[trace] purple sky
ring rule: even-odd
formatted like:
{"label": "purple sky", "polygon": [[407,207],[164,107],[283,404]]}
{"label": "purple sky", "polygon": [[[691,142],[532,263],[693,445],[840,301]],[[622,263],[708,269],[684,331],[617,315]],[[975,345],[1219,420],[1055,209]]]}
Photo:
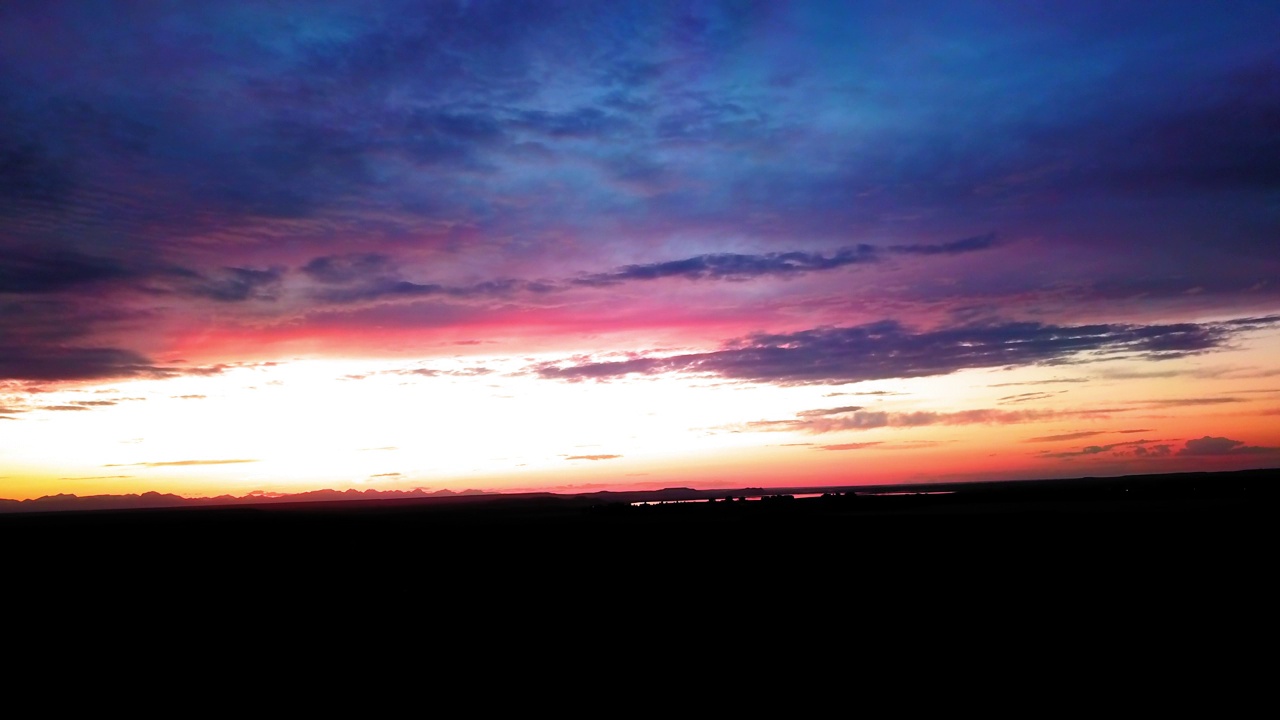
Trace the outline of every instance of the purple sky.
{"label": "purple sky", "polygon": [[24,420],[43,392],[95,383],[218,375],[228,368],[307,357],[430,359],[468,353],[529,359],[522,373],[555,384],[670,374],[783,386],[945,376],[956,371],[1121,358],[1148,363],[1148,374],[1181,359],[1225,352],[1280,323],[1280,6],[1273,2],[695,2],[540,2],[6,3],[0,6],[0,377],[10,417]]}

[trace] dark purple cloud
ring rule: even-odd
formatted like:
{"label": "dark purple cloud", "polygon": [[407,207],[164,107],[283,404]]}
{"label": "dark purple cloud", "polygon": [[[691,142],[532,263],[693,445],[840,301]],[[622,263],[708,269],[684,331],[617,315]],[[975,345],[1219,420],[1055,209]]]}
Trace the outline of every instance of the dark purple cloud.
{"label": "dark purple cloud", "polygon": [[540,377],[571,380],[606,379],[630,374],[683,373],[710,374],[738,380],[784,384],[836,384],[883,379],[943,375],[963,369],[1042,364],[1059,364],[1091,359],[1137,357],[1155,360],[1207,351],[1223,346],[1235,330],[1230,324],[1102,325],[1058,326],[1035,323],[1016,323],[914,331],[892,320],[854,327],[822,328],[785,334],[761,334],[737,341],[718,351],[662,357],[642,357],[619,361],[541,364],[532,368]]}
{"label": "dark purple cloud", "polygon": [[122,347],[96,343],[95,335],[100,329],[141,323],[149,317],[145,314],[126,311],[109,303],[39,297],[8,301],[0,298],[0,354],[0,380],[56,382],[141,377],[169,377],[186,374],[206,374],[218,372],[217,366],[194,366],[187,368],[158,363],[142,353]]}
{"label": "dark purple cloud", "polygon": [[637,265],[628,265],[611,272],[588,275],[574,280],[577,284],[597,287],[637,280],[650,280],[674,277],[689,279],[743,279],[768,275],[785,276],[838,268],[853,264],[873,262],[879,257],[871,245],[860,245],[839,250],[830,256],[814,253],[797,252],[771,253],[760,255],[721,253],[697,256],[679,260]]}
{"label": "dark purple cloud", "polygon": [[1270,447],[1249,446],[1243,441],[1220,437],[1205,436],[1200,438],[1187,440],[1184,447],[1176,453],[1181,456],[1227,456],[1273,454],[1280,454],[1280,448]]}
{"label": "dark purple cloud", "polygon": [[[1019,8],[924,1],[904,8],[844,3],[370,2],[175,4],[6,3],[0,28],[0,378],[47,381],[154,376],[180,337],[237,338],[246,323],[320,335],[307,312],[337,314],[336,305],[400,300],[465,305],[479,328],[520,325],[523,311],[577,288],[639,304],[642,286],[665,278],[663,301],[712,315],[740,307],[745,289],[723,281],[789,278],[751,291],[756,304],[799,319],[812,306],[842,307],[806,324],[834,328],[751,340],[716,353],[544,368],[546,376],[592,377],[677,370],[783,383],[833,382],[1134,355],[1165,360],[1217,348],[1250,327],[1270,327],[1280,291],[1274,195],[1280,181],[1280,61],[1274,38],[1280,10],[1272,3],[1097,6],[1064,1]],[[920,333],[901,329],[924,315],[995,319],[985,327]],[[397,316],[412,331],[443,319],[418,307]],[[743,312],[731,335],[779,326]],[[577,325],[608,331],[613,305]],[[1248,315],[1260,320],[1211,324],[1179,320]],[[897,330],[858,324],[891,317]],[[1036,318],[1039,326],[1016,327],[1007,318]],[[1141,325],[1122,309],[1148,311]]]}
{"label": "dark purple cloud", "polygon": [[203,273],[176,265],[158,262],[153,259],[120,260],[114,257],[91,255],[63,248],[17,248],[0,256],[0,295],[39,297],[59,294],[65,297],[92,297],[105,300],[122,289],[158,294],[169,293],[206,298],[221,302],[237,302],[252,299],[275,299],[285,269],[278,267],[260,269],[233,267],[212,268]]}
{"label": "dark purple cloud", "polygon": [[394,273],[394,265],[392,259],[384,254],[374,253],[363,253],[359,254],[335,255],[314,258],[301,268],[302,272],[316,281],[327,284],[344,284],[362,280],[374,279],[388,276]]}
{"label": "dark purple cloud", "polygon": [[58,292],[86,285],[98,284],[135,278],[139,274],[120,262],[109,258],[89,255],[69,250],[29,248],[8,248],[0,258],[0,294],[44,294]]}
{"label": "dark purple cloud", "polygon": [[0,356],[0,377],[21,380],[50,381],[112,379],[127,377],[162,377],[172,371],[156,365],[149,359],[131,351],[115,348],[74,347],[28,345],[13,348]]}
{"label": "dark purple cloud", "polygon": [[925,244],[895,245],[888,248],[889,252],[900,254],[917,255],[952,255],[990,249],[996,244],[996,237],[994,233],[990,233],[945,243],[933,245]]}
{"label": "dark purple cloud", "polygon": [[1147,450],[1145,446],[1158,441],[1146,440],[1137,440],[1113,443],[1104,445],[1096,445],[1086,446],[1077,451],[1067,451],[1050,453],[1046,452],[1038,456],[1042,458],[1060,459],[1111,453],[1117,448],[1133,448],[1134,453],[1142,449],[1141,455],[1154,454],[1167,454],[1168,445],[1157,445],[1153,448],[1165,448],[1165,450]]}
{"label": "dark purple cloud", "polygon": [[610,272],[591,274],[574,279],[575,284],[597,287],[638,280],[651,280],[675,277],[693,280],[712,279],[740,280],[768,276],[787,277],[880,261],[887,254],[926,255],[950,255],[985,250],[995,245],[994,233],[936,245],[894,245],[883,248],[865,244],[841,248],[830,255],[795,251],[757,254],[719,253],[696,256],[679,260],[623,266]]}
{"label": "dark purple cloud", "polygon": [[[865,263],[879,262],[888,254],[924,255],[964,253],[987,249],[994,244],[994,235],[988,235],[936,245],[889,246],[882,248],[864,244],[842,248],[830,254],[797,251],[756,254],[719,253],[651,263],[626,265],[607,272],[585,274],[563,281],[539,281],[503,279],[460,285],[404,280],[391,257],[375,253],[315,257],[300,268],[303,273],[324,286],[312,294],[320,300],[336,303],[350,303],[399,298],[445,297],[458,299],[479,298],[509,298],[516,293],[537,294],[566,291],[578,287],[604,288],[630,282],[675,278],[691,280],[745,280],[770,277],[791,277]],[[279,276],[261,277],[262,283],[278,284]]]}
{"label": "dark purple cloud", "polygon": [[438,297],[456,299],[485,299],[510,297],[519,292],[540,293],[550,290],[546,284],[509,279],[489,281],[462,286],[448,286],[435,283],[421,283],[385,278],[347,287],[326,288],[314,293],[317,298],[326,302],[339,303],[355,303],[383,299],[402,299]]}
{"label": "dark purple cloud", "polygon": [[212,277],[203,278],[191,285],[187,291],[190,294],[222,302],[237,302],[249,300],[276,300],[279,295],[281,283],[285,270],[280,267],[262,269],[227,267],[214,272]]}

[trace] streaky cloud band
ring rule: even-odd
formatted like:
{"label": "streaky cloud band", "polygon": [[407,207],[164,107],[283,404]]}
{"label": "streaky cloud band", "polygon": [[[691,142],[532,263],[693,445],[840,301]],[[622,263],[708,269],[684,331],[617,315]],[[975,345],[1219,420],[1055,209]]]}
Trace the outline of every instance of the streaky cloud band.
{"label": "streaky cloud band", "polygon": [[613,379],[629,375],[680,373],[709,375],[735,380],[789,385],[812,384],[842,384],[873,380],[943,375],[965,369],[1041,364],[1050,365],[1129,357],[1159,360],[1188,356],[1218,349],[1240,332],[1276,323],[1280,318],[1265,318],[1243,323],[1185,323],[1152,325],[1106,324],[1067,326],[1019,322],[915,331],[890,320],[850,327],[827,327],[782,334],[760,334],[730,343],[716,351],[660,357],[639,357],[618,361],[565,363],[546,361],[528,369],[539,377],[572,381]]}
{"label": "streaky cloud band", "polygon": [[431,282],[414,282],[395,277],[394,264],[388,256],[372,253],[316,257],[300,268],[304,274],[325,287],[314,292],[316,299],[335,304],[355,303],[392,298],[445,297],[455,299],[509,297],[516,293],[540,294],[566,291],[577,287],[602,288],[628,283],[674,278],[687,280],[738,281],[771,277],[790,277],[882,261],[888,255],[951,255],[986,250],[996,245],[996,234],[991,233],[946,243],[879,246],[860,244],[842,247],[828,255],[817,252],[794,251],[752,254],[748,253],[713,253],[666,261],[625,265],[606,272],[590,273],[559,282],[533,281],[506,278],[465,285],[449,285]]}

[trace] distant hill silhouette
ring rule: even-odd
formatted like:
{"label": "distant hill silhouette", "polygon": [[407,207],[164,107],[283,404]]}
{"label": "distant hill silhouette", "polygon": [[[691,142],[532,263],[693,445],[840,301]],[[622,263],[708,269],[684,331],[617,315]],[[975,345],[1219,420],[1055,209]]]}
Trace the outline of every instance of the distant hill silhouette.
{"label": "distant hill silhouette", "polygon": [[473,489],[461,491],[441,490],[430,492],[418,488],[408,491],[368,489],[363,491],[352,489],[342,491],[326,489],[296,493],[266,493],[259,491],[240,496],[226,494],[213,497],[200,497],[190,498],[168,493],[149,492],[137,494],[78,496],[74,494],[60,494],[25,500],[0,499],[0,513],[29,512],[112,510],[158,508],[209,507],[282,503],[351,501],[356,500],[392,500],[463,497],[470,497],[495,494]]}
{"label": "distant hill silhouette", "polygon": [[[640,506],[652,516],[678,505],[710,507],[747,500],[788,500],[808,495],[806,508],[822,507],[836,512],[903,511],[993,512],[1020,503],[1058,512],[1145,507],[1158,503],[1194,509],[1198,504],[1226,499],[1238,502],[1259,501],[1274,496],[1280,468],[1216,473],[1185,473],[1073,479],[932,483],[896,485],[715,489],[672,487],[649,491],[605,491],[572,494],[542,493],[498,493],[471,489],[460,491],[326,489],[296,493],[256,493],[197,498],[153,492],[138,494],[81,496],[61,494],[26,500],[0,500],[0,516],[11,514],[251,507],[288,509],[295,511],[347,508],[366,510],[381,508],[520,508],[522,512],[573,508],[614,511]],[[778,512],[779,503],[763,503]],[[702,512],[683,508],[682,513]]]}

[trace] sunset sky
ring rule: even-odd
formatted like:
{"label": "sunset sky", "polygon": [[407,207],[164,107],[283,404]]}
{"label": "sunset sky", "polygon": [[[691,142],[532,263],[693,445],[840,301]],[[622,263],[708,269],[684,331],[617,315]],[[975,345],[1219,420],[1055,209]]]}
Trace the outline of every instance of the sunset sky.
{"label": "sunset sky", "polygon": [[7,2],[0,4],[0,498],[159,492],[198,496],[338,489],[493,491],[775,487],[1109,475],[1280,467],[1280,2],[317,2]]}

